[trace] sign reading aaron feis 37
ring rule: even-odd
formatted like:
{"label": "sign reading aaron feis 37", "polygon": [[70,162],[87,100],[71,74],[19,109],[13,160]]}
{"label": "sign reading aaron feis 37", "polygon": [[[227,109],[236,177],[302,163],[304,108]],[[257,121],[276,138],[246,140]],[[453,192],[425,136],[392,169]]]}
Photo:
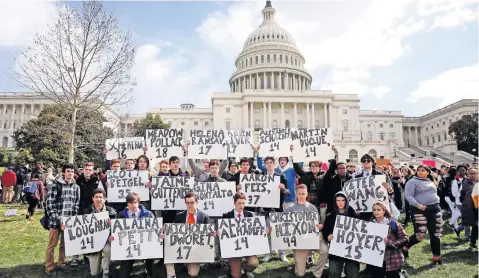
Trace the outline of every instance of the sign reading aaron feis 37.
{"label": "sign reading aaron feis 37", "polygon": [[246,195],[247,199],[246,206],[251,207],[274,208],[279,208],[280,204],[280,191],[279,187],[280,183],[280,176],[275,176],[252,174],[240,174],[240,179],[241,191]]}
{"label": "sign reading aaron feis 37", "polygon": [[172,156],[176,156],[180,158],[184,157],[183,143],[184,137],[184,129],[156,129],[154,130],[146,130],[146,139],[147,147],[146,155],[151,159],[155,158],[162,159],[168,159]]}
{"label": "sign reading aaron feis 37", "polygon": [[98,213],[67,217],[62,217],[62,222],[65,226],[64,234],[65,248],[65,252],[66,256],[94,253],[102,250],[107,242],[110,232],[109,216],[107,211]]}
{"label": "sign reading aaron feis 37", "polygon": [[106,160],[121,159],[137,159],[139,156],[144,154],[145,141],[143,137],[127,137],[125,138],[119,138],[107,139],[105,145],[107,151],[106,156]]}
{"label": "sign reading aaron feis 37", "polygon": [[143,170],[108,170],[107,173],[107,180],[109,184],[108,191],[108,202],[125,202],[128,193],[133,192],[139,194],[142,201],[146,201],[150,199],[149,189],[145,186],[149,181],[148,176],[148,172]]}

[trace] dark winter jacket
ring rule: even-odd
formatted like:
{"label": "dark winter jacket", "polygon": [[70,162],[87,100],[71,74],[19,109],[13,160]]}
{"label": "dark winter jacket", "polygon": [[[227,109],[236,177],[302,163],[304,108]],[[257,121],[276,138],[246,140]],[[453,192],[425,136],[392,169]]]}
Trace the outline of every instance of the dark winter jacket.
{"label": "dark winter jacket", "polygon": [[333,211],[335,203],[335,194],[343,190],[343,186],[345,181],[352,179],[351,175],[345,174],[344,180],[338,175],[335,172],[337,169],[336,159],[332,159],[328,161],[330,162],[327,172],[322,176],[323,190],[323,195],[322,199],[324,199],[327,204],[327,214]]}
{"label": "dark winter jacket", "polygon": [[98,188],[99,182],[99,178],[96,174],[92,174],[88,179],[85,177],[83,173],[77,178],[76,183],[80,188],[80,212],[82,212],[87,208],[93,204],[93,194],[94,190]]}
{"label": "dark winter jacket", "polygon": [[320,207],[321,203],[325,203],[323,191],[323,183],[321,179],[320,172],[315,174],[311,171],[304,171],[303,167],[303,163],[293,163],[294,170],[299,177],[299,183],[307,186],[308,191],[309,203],[313,204],[316,207]]}
{"label": "dark winter jacket", "polygon": [[474,214],[474,208],[475,210],[474,203],[472,197],[472,193],[474,186],[474,182],[469,179],[464,179],[462,182],[462,188],[460,194],[460,198],[462,201],[461,213],[462,217],[462,224],[465,225],[471,225],[476,226],[477,224],[477,219],[475,215]]}

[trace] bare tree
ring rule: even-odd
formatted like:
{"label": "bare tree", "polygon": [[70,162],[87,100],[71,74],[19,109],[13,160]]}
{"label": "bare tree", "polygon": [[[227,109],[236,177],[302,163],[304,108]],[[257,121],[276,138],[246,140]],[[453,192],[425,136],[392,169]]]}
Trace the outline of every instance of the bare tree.
{"label": "bare tree", "polygon": [[59,10],[54,22],[48,26],[48,31],[44,34],[37,34],[34,40],[34,45],[23,52],[16,59],[16,67],[12,70],[14,79],[18,81],[20,85],[62,106],[71,111],[71,121],[69,129],[70,142],[69,146],[68,161],[73,163],[74,155],[74,139],[77,122],[77,112],[83,108],[96,109],[117,107],[131,103],[131,92],[136,84],[130,74],[130,70],[133,66],[135,53],[130,32],[122,32],[118,24],[118,20],[114,14],[106,11],[102,3],[95,0],[83,2],[82,6],[78,8],[67,6]]}

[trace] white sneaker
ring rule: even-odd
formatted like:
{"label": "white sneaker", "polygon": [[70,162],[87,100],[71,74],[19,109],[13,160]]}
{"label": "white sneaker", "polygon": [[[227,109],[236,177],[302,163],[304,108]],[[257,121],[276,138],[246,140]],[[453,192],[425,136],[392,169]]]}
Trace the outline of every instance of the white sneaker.
{"label": "white sneaker", "polygon": [[263,263],[266,263],[270,261],[271,259],[271,254],[268,254],[264,256],[262,260]]}
{"label": "white sneaker", "polygon": [[289,262],[288,257],[287,259],[286,254],[281,254],[280,256],[280,260],[284,262]]}
{"label": "white sneaker", "polygon": [[273,255],[277,255],[278,253],[278,251],[276,250],[274,250],[270,253]]}

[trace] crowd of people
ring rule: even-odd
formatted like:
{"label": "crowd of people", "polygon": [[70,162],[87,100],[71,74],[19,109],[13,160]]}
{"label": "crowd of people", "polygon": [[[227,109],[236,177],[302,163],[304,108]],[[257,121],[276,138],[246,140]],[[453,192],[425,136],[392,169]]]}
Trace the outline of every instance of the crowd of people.
{"label": "crowd of people", "polygon": [[[293,250],[295,276],[304,277],[308,265],[315,265],[312,275],[319,278],[326,270],[330,278],[340,278],[343,272],[350,278],[363,277],[405,277],[403,268],[410,249],[429,235],[433,264],[441,264],[441,240],[444,214],[451,216],[446,223],[460,239],[462,230],[470,243],[468,250],[477,251],[478,221],[477,199],[473,198],[473,190],[477,190],[478,178],[478,168],[476,163],[472,165],[443,165],[438,169],[422,165],[416,167],[404,165],[397,169],[391,165],[377,166],[372,155],[364,154],[360,160],[360,168],[352,163],[340,162],[335,158],[329,159],[327,171],[322,172],[322,161],[311,161],[308,166],[292,161],[291,157],[263,157],[251,158],[243,158],[239,160],[204,160],[202,169],[193,159],[187,159],[191,174],[180,168],[180,158],[173,156],[153,166],[146,155],[124,161],[117,159],[109,161],[109,170],[130,169],[148,171],[150,176],[190,176],[201,182],[216,182],[235,181],[237,191],[233,199],[235,209],[224,214],[222,218],[237,218],[264,215],[267,220],[271,212],[313,211],[319,213],[320,250]],[[150,201],[140,201],[140,196],[135,193],[127,194],[126,203],[109,203],[107,195],[109,183],[104,171],[90,162],[84,164],[80,172],[76,174],[74,165],[66,164],[54,174],[53,169],[45,169],[40,162],[31,170],[9,168],[1,177],[3,203],[19,202],[24,193],[29,204],[27,218],[33,220],[35,209],[43,204],[45,215],[42,219],[44,227],[49,230],[49,240],[46,251],[45,269],[48,275],[66,268],[65,248],[63,234],[64,227],[61,217],[107,211],[111,219],[124,218],[162,217],[164,223],[214,223],[216,219],[197,208],[198,199],[194,191],[184,195],[187,211],[152,211]],[[328,254],[328,247],[333,238],[333,230],[338,214],[390,226],[385,240],[386,250],[382,267],[367,265],[360,276],[360,263],[350,259]],[[381,202],[375,202],[372,212],[361,212],[353,210],[343,189],[344,183],[351,179],[385,174],[386,181],[383,185],[388,193],[391,206],[387,207]],[[240,180],[240,175],[250,173],[279,176],[281,196],[279,209],[245,207],[246,199]],[[84,261],[89,264],[92,276],[109,277],[113,275],[110,269],[110,242],[116,238],[111,237],[101,252],[84,256]],[[231,277],[253,277],[253,272],[260,262],[256,255],[244,258],[228,258]],[[129,277],[134,261],[121,261],[119,272],[113,277]],[[277,254],[282,261],[289,262],[284,249],[263,255],[261,262],[265,263]],[[163,264],[162,260],[145,260],[147,277],[154,277],[154,264]],[[200,264],[188,264],[188,274],[192,277],[197,277],[200,271]],[[166,264],[167,278],[176,278],[174,265]],[[414,226],[414,234],[408,235],[404,228],[411,222]],[[73,256],[70,266],[74,267],[80,263],[80,256]],[[403,212],[406,216],[401,224],[394,211]],[[59,242],[58,263],[54,263],[54,252]],[[225,261],[221,259],[220,254],[216,254],[216,260],[224,265]],[[314,261],[314,252],[319,253],[319,261]]]}

